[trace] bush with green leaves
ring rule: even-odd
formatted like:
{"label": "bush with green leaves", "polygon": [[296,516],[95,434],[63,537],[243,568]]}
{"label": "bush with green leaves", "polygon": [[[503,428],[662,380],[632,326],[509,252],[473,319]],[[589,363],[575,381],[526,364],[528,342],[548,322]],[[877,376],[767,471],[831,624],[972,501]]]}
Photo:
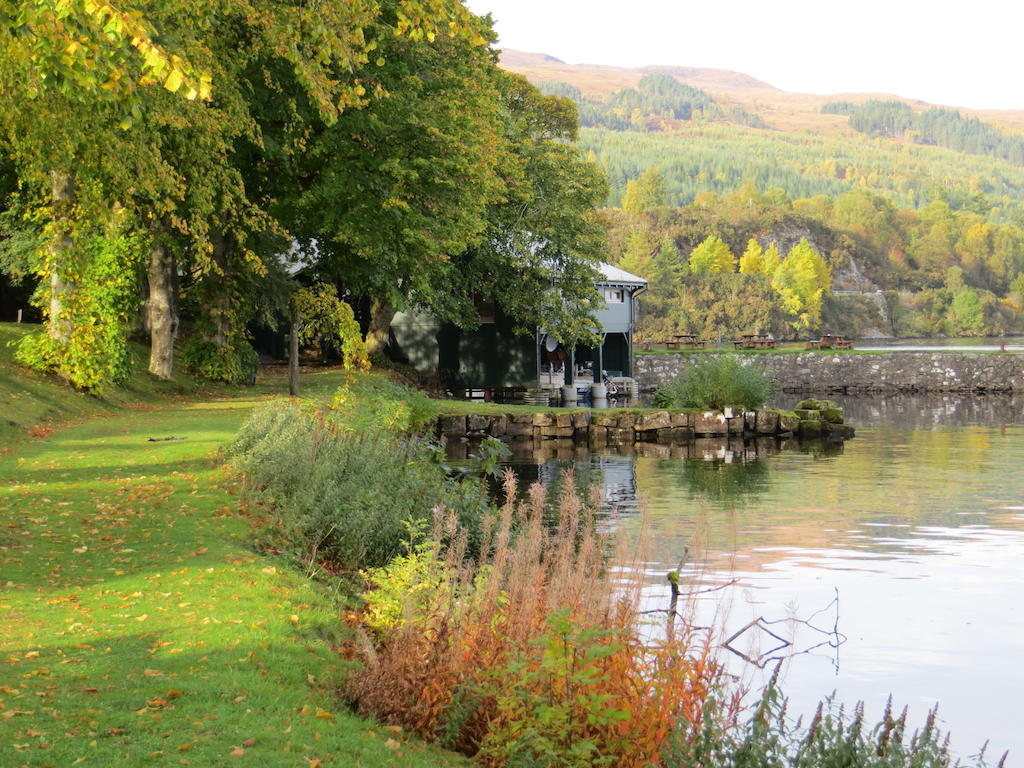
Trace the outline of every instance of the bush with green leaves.
{"label": "bush with green leaves", "polygon": [[675,379],[659,387],[652,398],[652,404],[660,408],[696,408],[718,410],[729,407],[751,410],[762,407],[775,393],[775,384],[754,362],[731,355],[709,355],[689,367]]}
{"label": "bush with green leaves", "polygon": [[427,440],[364,424],[354,430],[342,413],[323,407],[276,401],[256,410],[227,449],[230,466],[242,475],[247,492],[256,495],[273,510],[276,536],[308,561],[328,563],[332,568],[351,569],[382,566],[407,550],[410,530],[420,530],[418,521],[429,520],[435,507],[442,506],[454,511],[460,523],[471,533],[469,545],[490,510],[486,492],[479,480],[449,478]]}
{"label": "bush with green leaves", "polygon": [[731,768],[983,768],[1004,766],[1006,754],[996,764],[988,761],[983,747],[978,754],[962,760],[953,756],[949,748],[949,737],[938,728],[936,710],[931,710],[921,728],[908,733],[906,708],[897,716],[892,709],[891,698],[881,719],[873,724],[866,720],[862,703],[848,710],[829,699],[820,704],[809,722],[790,718],[786,702],[773,678],[743,726],[731,727],[716,716],[714,707],[706,707],[702,721],[680,731],[686,738],[677,738],[665,753],[664,768],[704,768],[710,765]]}

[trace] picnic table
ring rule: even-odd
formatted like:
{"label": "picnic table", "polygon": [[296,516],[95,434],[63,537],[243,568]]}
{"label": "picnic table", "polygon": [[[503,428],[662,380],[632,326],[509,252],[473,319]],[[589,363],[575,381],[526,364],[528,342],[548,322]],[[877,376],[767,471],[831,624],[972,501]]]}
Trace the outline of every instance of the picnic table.
{"label": "picnic table", "polygon": [[735,349],[774,349],[776,346],[776,340],[769,334],[743,334],[741,337],[733,342]]}
{"label": "picnic table", "polygon": [[681,348],[702,349],[707,345],[705,340],[699,340],[695,334],[673,334],[673,341],[666,342],[666,349],[683,349]]}
{"label": "picnic table", "polygon": [[825,334],[818,339],[806,342],[805,348],[809,350],[818,349],[852,349],[852,343],[841,335]]}

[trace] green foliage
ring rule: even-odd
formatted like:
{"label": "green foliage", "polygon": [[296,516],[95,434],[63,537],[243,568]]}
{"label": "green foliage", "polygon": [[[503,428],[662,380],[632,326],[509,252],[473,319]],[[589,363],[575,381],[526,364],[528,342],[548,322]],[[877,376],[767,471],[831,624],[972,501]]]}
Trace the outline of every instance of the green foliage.
{"label": "green foliage", "polygon": [[1018,165],[1024,165],[1024,139],[1007,133],[977,118],[964,118],[959,111],[946,108],[933,108],[917,113],[908,105],[902,102],[871,100],[843,114],[849,114],[850,128],[876,137],[905,138],[919,144],[940,146],[960,152],[997,157]]}
{"label": "green foliage", "polygon": [[655,208],[666,204],[666,183],[659,168],[648,168],[637,179],[628,181],[622,203],[622,208],[625,212],[635,215],[645,213]]}
{"label": "green foliage", "polygon": [[594,730],[631,719],[631,713],[614,707],[612,696],[600,692],[609,675],[605,668],[606,660],[621,650],[622,645],[612,630],[580,626],[573,619],[569,608],[546,615],[547,631],[530,642],[538,649],[513,655],[493,673],[501,678],[491,688],[498,691],[496,705],[503,725],[490,731],[480,747],[481,759],[524,768],[598,768],[615,766],[616,756],[602,753],[598,739],[586,737],[587,725]]}
{"label": "green foliage", "polygon": [[592,343],[594,339],[594,314],[601,302],[595,287],[598,265],[605,252],[605,236],[595,208],[606,195],[607,187],[602,171],[569,142],[576,138],[576,115],[569,101],[543,95],[520,76],[504,75],[499,82],[503,98],[504,151],[499,171],[505,192],[488,206],[485,232],[477,244],[443,261],[430,276],[429,283],[415,298],[443,318],[463,327],[473,327],[478,321],[476,302],[491,300],[515,321],[518,330],[531,335],[538,323],[565,343]]}
{"label": "green foliage", "polygon": [[[580,147],[592,153],[607,173],[611,187],[607,205],[620,206],[627,182],[652,165],[661,168],[667,184],[667,204],[674,206],[687,205],[710,194],[718,198],[729,195],[751,180],[762,190],[779,188],[791,199],[809,199],[821,195],[833,198],[864,187],[882,195],[898,207],[916,209],[935,199],[945,199],[954,210],[974,211],[1003,224],[1015,222],[1024,210],[1024,168],[996,157],[964,154],[940,147],[880,140],[862,136],[828,136],[752,130],[735,126],[682,123],[669,132],[614,131],[602,128],[583,128],[580,132]],[[735,249],[742,250],[742,243],[730,243]]]}
{"label": "green foliage", "polygon": [[426,440],[390,431],[354,425],[345,420],[345,411],[300,406],[292,403],[274,403],[257,409],[226,450],[231,466],[244,476],[248,491],[271,503],[281,541],[276,542],[306,559],[327,562],[336,568],[381,567],[416,544],[422,522],[429,521],[432,508],[439,506],[452,510],[467,530],[476,532],[489,511],[486,493],[478,482],[448,479]]}
{"label": "green foliage", "polygon": [[180,357],[183,369],[206,380],[236,384],[246,379],[245,367],[255,363],[259,360],[243,331],[234,331],[223,345],[195,334],[187,338],[182,347]]}
{"label": "green foliage", "polygon": [[726,355],[710,355],[688,367],[678,377],[659,388],[658,395],[660,407],[695,408],[714,410],[721,410],[726,407],[748,410],[761,408],[774,394],[775,384],[751,361],[730,354]]}
{"label": "green foliage", "polygon": [[386,639],[389,633],[402,627],[407,619],[414,622],[420,619],[422,610],[434,600],[443,583],[439,570],[440,564],[436,543],[427,538],[425,520],[406,521],[407,540],[404,544],[406,551],[395,557],[384,566],[363,572],[363,576],[371,590],[365,594],[364,623],[382,639]]}
{"label": "green foliage", "polygon": [[805,725],[801,719],[794,722],[776,682],[772,680],[753,709],[746,724],[736,729],[724,728],[711,709],[688,739],[678,739],[668,749],[664,765],[668,768],[703,768],[710,765],[734,768],[907,768],[968,768],[986,768],[991,765],[982,752],[966,761],[955,759],[948,750],[948,737],[938,727],[936,710],[930,711],[922,727],[908,735],[906,709],[898,717],[892,710],[891,699],[879,723],[866,722],[862,703],[848,710],[828,699],[818,706],[816,713]]}
{"label": "green foliage", "polygon": [[968,289],[962,289],[954,295],[949,312],[948,320],[951,333],[958,336],[982,336],[986,330],[984,311],[980,297],[975,291]]}
{"label": "green foliage", "polygon": [[128,344],[128,336],[139,302],[136,273],[137,255],[143,244],[139,237],[125,234],[114,228],[107,232],[96,231],[80,231],[74,246],[62,252],[59,259],[51,250],[36,251],[32,256],[36,272],[41,276],[57,275],[59,288],[50,280],[41,280],[33,301],[48,318],[55,296],[60,306],[59,324],[55,327],[23,338],[19,344],[17,361],[36,370],[55,372],[77,388],[93,390],[124,382],[131,373],[132,364]]}
{"label": "green foliage", "polygon": [[735,271],[735,256],[718,235],[711,235],[692,251],[689,257],[689,268],[692,273],[701,275],[731,273]]}
{"label": "green foliage", "polygon": [[421,434],[437,415],[436,403],[420,390],[412,389],[384,378],[363,376],[351,379],[336,391],[329,408],[340,416],[343,428],[358,432],[377,429],[403,434]]}
{"label": "green foliage", "polygon": [[292,296],[290,302],[293,315],[298,319],[298,333],[300,344],[328,341],[337,344],[343,355],[345,370],[365,372],[370,365],[361,331],[350,305],[337,297],[337,290],[333,285],[319,283],[311,287],[298,289]]}

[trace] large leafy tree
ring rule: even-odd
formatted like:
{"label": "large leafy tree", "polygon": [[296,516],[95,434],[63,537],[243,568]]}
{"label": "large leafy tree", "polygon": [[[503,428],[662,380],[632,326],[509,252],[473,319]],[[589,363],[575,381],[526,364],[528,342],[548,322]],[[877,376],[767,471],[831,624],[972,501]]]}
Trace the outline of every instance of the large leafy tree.
{"label": "large leafy tree", "polygon": [[544,95],[521,76],[499,72],[503,103],[503,123],[506,149],[501,158],[502,194],[487,208],[485,233],[478,243],[439,265],[426,289],[414,298],[444,318],[467,328],[478,323],[475,301],[494,301],[524,333],[540,325],[567,344],[593,342],[598,298],[594,285],[600,260],[605,250],[605,236],[595,208],[608,193],[602,169],[584,158],[572,142],[576,138],[577,118],[575,105],[567,99]]}
{"label": "large leafy tree", "polygon": [[[89,268],[84,242],[116,218],[120,227],[146,232],[155,246],[149,250],[151,268],[161,279],[150,280],[151,292],[166,294],[176,267],[165,251],[175,239],[192,260],[193,272],[220,289],[199,298],[210,319],[206,334],[215,348],[227,349],[243,318],[237,308],[238,276],[262,271],[252,244],[255,235],[275,228],[265,214],[269,200],[250,197],[237,163],[239,145],[263,149],[287,131],[302,136],[302,121],[330,123],[344,110],[360,107],[382,91],[370,89],[354,72],[378,55],[366,29],[383,18],[385,10],[372,0],[341,3],[288,1],[271,5],[240,0],[199,0],[187,4],[153,0],[128,8],[90,0],[40,3],[0,6],[0,25],[9,35],[0,51],[0,126],[11,145],[22,181],[35,193],[34,211],[43,228],[36,268],[44,280],[40,301],[48,318],[49,341],[40,358],[60,371],[82,321],[67,311]],[[484,42],[470,23],[471,15],[455,0],[404,1],[386,20],[392,35],[413,39],[430,39],[440,32],[478,44]],[[254,108],[254,97],[289,94],[309,108],[277,126],[261,122]],[[174,315],[165,296],[151,303],[151,317]],[[150,322],[165,350],[173,322]],[[169,376],[170,357],[150,361],[156,375]],[[155,46],[153,29],[166,47]],[[138,269],[138,256],[124,268]]]}
{"label": "large leafy tree", "polygon": [[[483,237],[487,207],[504,189],[496,169],[505,149],[501,128],[500,100],[493,52],[464,37],[437,37],[433,42],[396,37],[386,22],[370,31],[384,61],[370,63],[361,74],[364,82],[387,95],[349,113],[307,138],[309,149],[289,165],[296,183],[292,194],[283,197],[277,210],[314,259],[318,274],[339,283],[352,294],[371,297],[374,304],[374,318],[384,333],[395,308],[403,307],[413,295],[423,294],[439,264]],[[280,170],[268,164],[266,183],[273,184]],[[484,20],[474,21],[480,35],[491,35]]]}

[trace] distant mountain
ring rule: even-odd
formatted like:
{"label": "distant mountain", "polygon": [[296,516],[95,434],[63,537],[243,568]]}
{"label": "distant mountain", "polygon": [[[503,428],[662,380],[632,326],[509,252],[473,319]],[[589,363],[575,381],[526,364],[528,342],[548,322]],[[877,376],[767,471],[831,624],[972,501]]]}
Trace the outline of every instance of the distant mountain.
{"label": "distant mountain", "polygon": [[[568,64],[550,55],[505,49],[501,53],[501,64],[505,69],[522,74],[534,82],[563,82],[575,86],[587,97],[603,97],[625,88],[635,88],[645,74],[669,74],[681,82],[707,92],[724,106],[737,105],[762,118],[770,127],[783,131],[807,131],[821,135],[852,134],[843,116],[820,113],[826,103],[842,100],[859,105],[871,100],[896,100],[907,104],[917,112],[936,106],[920,100],[882,93],[862,93],[804,94],[787,92],[746,74],[722,69],[676,66],[619,67],[596,64]],[[971,110],[958,108],[961,113],[998,124],[1012,130],[1024,130],[1024,110]]]}

